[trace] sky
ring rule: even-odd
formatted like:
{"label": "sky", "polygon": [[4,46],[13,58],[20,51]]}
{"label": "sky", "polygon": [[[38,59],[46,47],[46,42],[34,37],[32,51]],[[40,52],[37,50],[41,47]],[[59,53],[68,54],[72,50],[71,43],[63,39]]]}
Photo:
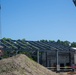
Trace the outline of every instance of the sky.
{"label": "sky", "polygon": [[63,41],[67,40],[71,42],[76,42],[76,8],[73,3],[72,0],[1,0],[1,6],[2,4],[1,13],[1,24],[2,38],[4,37],[14,39],[19,39],[34,40],[32,41],[39,40],[43,40],[41,39],[50,40],[55,40],[55,41],[59,39]]}

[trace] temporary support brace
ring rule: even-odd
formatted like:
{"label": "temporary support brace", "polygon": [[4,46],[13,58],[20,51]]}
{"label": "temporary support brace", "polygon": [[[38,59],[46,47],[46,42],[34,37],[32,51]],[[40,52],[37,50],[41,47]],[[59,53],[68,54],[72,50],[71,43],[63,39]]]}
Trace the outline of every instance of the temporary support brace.
{"label": "temporary support brace", "polygon": [[48,58],[47,55],[47,51],[46,54],[46,67],[48,67],[47,58]]}
{"label": "temporary support brace", "polygon": [[76,52],[75,50],[74,59],[74,64],[76,64]]}
{"label": "temporary support brace", "polygon": [[37,50],[37,61],[39,64],[39,50]]}
{"label": "temporary support brace", "polygon": [[71,66],[71,53],[69,48],[69,63],[70,65],[68,66]]}
{"label": "temporary support brace", "polygon": [[58,55],[59,53],[57,49],[56,51],[56,53],[57,57],[56,55],[57,65],[57,72],[61,71],[60,70],[59,60]]}

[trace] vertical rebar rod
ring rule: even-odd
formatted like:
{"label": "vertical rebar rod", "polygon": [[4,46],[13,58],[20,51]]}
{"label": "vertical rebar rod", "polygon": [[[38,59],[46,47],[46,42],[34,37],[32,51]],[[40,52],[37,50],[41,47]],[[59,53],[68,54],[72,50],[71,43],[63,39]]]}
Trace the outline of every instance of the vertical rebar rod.
{"label": "vertical rebar rod", "polygon": [[1,42],[2,36],[1,24],[1,0],[0,1],[0,47],[2,50],[3,46],[1,46]]}
{"label": "vertical rebar rod", "polygon": [[0,1],[0,40],[2,38],[1,27],[1,0]]}
{"label": "vertical rebar rod", "polygon": [[1,34],[1,0],[0,1],[0,49],[1,47],[1,39],[2,35]]}

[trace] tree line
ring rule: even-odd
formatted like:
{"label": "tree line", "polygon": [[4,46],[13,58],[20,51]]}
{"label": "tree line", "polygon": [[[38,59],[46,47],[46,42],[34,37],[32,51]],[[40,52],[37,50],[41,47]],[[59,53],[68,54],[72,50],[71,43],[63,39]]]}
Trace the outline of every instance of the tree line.
{"label": "tree line", "polygon": [[[76,47],[76,42],[72,42],[65,40],[67,41],[62,41],[58,39],[57,41],[53,40],[47,40],[41,39],[43,40],[39,40],[37,41],[45,42],[49,42],[61,44],[65,46]],[[10,38],[2,38],[1,40],[9,41],[13,39]],[[17,39],[19,40],[26,41],[26,39]]]}

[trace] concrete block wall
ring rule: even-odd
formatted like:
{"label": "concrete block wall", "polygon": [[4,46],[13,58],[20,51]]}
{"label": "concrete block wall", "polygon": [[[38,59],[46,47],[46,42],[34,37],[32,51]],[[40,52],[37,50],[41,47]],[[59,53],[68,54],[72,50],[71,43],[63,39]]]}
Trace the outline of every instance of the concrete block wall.
{"label": "concrete block wall", "polygon": [[[46,61],[47,63],[47,67],[51,67],[55,66],[57,62],[56,61],[57,57],[56,59],[56,52],[48,52],[47,55],[47,60],[46,57],[46,52],[44,52],[42,56],[42,59],[43,63],[42,63],[45,67],[46,65]],[[59,61],[59,65],[64,64],[65,67],[68,63],[69,65],[70,60],[69,62],[69,53],[59,53],[58,59],[59,59],[58,63]],[[74,59],[74,53],[71,53],[71,57],[70,61],[71,59],[71,65],[74,60],[73,57]]]}

